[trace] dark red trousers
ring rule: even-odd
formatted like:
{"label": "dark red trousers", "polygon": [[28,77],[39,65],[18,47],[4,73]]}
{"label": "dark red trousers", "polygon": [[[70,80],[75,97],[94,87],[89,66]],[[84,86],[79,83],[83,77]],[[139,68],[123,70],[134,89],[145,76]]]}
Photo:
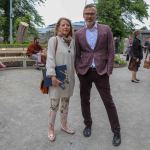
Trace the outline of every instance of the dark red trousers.
{"label": "dark red trousers", "polygon": [[97,73],[96,69],[93,69],[91,67],[85,75],[82,75],[78,74],[79,82],[80,80],[80,89],[81,105],[82,113],[84,120],[85,125],[89,127],[93,126],[92,125],[92,122],[90,106],[90,94],[92,86],[92,83],[94,83],[100,95],[106,109],[111,127],[113,133],[114,132],[119,132],[120,130],[120,125],[119,123],[117,111],[111,95],[111,93],[109,81],[109,77],[107,74],[101,75],[97,74]]}

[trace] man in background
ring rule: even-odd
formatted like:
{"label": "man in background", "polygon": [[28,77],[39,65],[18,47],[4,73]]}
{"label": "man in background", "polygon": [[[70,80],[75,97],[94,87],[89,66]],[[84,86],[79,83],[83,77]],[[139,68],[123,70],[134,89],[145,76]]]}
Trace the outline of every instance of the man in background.
{"label": "man in background", "polygon": [[39,68],[41,64],[45,64],[46,60],[46,54],[45,54],[43,49],[40,45],[39,42],[39,38],[35,37],[33,41],[28,47],[27,52],[27,56],[28,56],[34,60],[36,60],[35,68],[38,69],[39,69]]}

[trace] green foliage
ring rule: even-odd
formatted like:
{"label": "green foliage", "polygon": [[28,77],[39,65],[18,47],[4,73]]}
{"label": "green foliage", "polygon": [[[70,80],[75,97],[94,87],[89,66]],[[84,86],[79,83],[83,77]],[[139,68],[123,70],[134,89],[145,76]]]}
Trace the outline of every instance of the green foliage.
{"label": "green foliage", "polygon": [[120,57],[120,54],[115,54],[115,57],[114,62],[117,64],[122,65],[126,65],[128,63]]}
{"label": "green foliage", "polygon": [[[23,44],[17,43],[10,44],[8,43],[0,44],[0,48],[19,48],[22,47],[20,48],[25,47],[23,48],[30,46],[28,45],[32,42],[26,42],[28,41],[24,42]],[[47,43],[45,44],[39,44],[44,48],[46,48],[47,47]]]}
{"label": "green foliage", "polygon": [[122,54],[124,49],[124,39],[122,37],[119,43],[119,53]]}
{"label": "green foliage", "polygon": [[98,20],[100,23],[109,24],[112,29],[114,36],[119,37],[121,38],[126,36],[131,30],[135,28],[136,24],[133,23],[133,19],[135,18],[142,22],[144,18],[147,18],[148,16],[148,4],[145,3],[144,0],[98,0],[98,3],[96,4],[98,12],[97,11],[98,16]]}
{"label": "green foliage", "polygon": [[[44,25],[43,19],[42,18],[39,14],[36,9],[36,5],[39,5],[45,2],[47,0],[13,0],[13,32],[14,38],[18,29],[19,24],[21,21],[25,22],[29,24],[29,34],[37,35],[37,31],[36,30],[35,25],[40,26]],[[9,0],[0,0],[0,35],[4,37],[4,41],[7,42],[9,41],[9,11],[10,13],[9,6]]]}
{"label": "green foliage", "polygon": [[18,48],[22,47],[20,48],[24,47],[28,47],[28,43],[26,44],[18,44],[20,43],[10,44],[6,43],[4,44],[0,44],[0,48]]}

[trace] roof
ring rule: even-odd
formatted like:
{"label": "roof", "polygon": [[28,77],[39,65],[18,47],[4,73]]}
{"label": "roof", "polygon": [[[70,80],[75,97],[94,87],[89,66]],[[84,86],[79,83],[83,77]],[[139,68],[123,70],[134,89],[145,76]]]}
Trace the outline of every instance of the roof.
{"label": "roof", "polygon": [[[46,33],[51,30],[55,28],[56,24],[56,23],[48,25],[46,28],[37,28],[38,32],[42,34]],[[73,28],[77,30],[84,26],[84,21],[80,21],[78,22],[73,22],[72,24]]]}

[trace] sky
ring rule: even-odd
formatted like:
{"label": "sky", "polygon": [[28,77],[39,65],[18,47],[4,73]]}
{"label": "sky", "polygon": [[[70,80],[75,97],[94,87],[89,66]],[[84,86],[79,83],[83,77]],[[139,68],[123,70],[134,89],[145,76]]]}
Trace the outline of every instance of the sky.
{"label": "sky", "polygon": [[[69,18],[72,22],[79,21],[83,21],[83,15],[82,15],[85,4],[94,3],[94,0],[48,0],[43,4],[40,5],[42,6],[36,6],[36,8],[39,13],[43,18],[45,25],[45,27],[51,24],[56,23],[59,18],[61,17],[65,17]],[[134,21],[140,25],[136,27],[139,28],[145,26],[149,29],[150,29],[150,17],[147,21],[147,19],[144,19],[144,24],[139,23],[141,22],[136,21]],[[150,4],[150,0],[145,0],[145,2]],[[150,6],[149,8],[149,16],[150,14]]]}

